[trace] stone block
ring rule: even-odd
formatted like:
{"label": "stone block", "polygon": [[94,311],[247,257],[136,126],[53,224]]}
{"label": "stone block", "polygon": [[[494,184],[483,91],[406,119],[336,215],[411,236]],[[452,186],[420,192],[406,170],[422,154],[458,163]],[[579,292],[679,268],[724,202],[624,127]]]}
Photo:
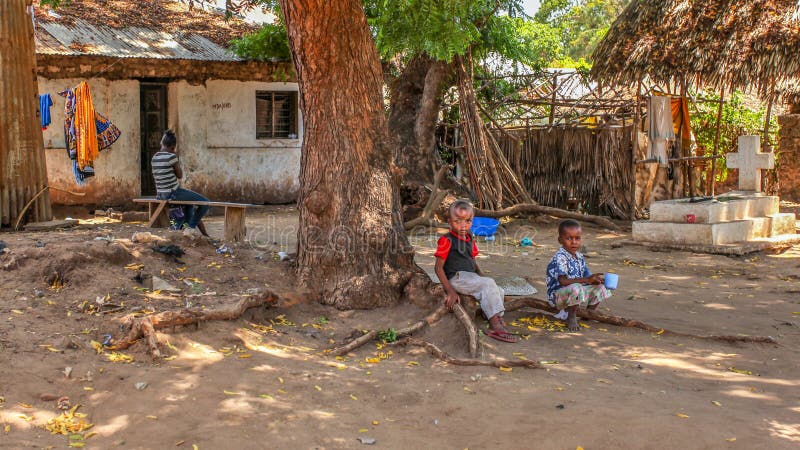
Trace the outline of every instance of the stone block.
{"label": "stone block", "polygon": [[687,214],[695,214],[695,223],[714,223],[746,219],[750,218],[777,214],[779,209],[779,198],[774,196],[756,195],[738,195],[734,192],[718,197],[719,201],[713,202],[709,201],[690,204],[689,199],[681,199],[662,201],[653,203],[650,208],[650,220],[654,222],[661,222],[684,223]]}

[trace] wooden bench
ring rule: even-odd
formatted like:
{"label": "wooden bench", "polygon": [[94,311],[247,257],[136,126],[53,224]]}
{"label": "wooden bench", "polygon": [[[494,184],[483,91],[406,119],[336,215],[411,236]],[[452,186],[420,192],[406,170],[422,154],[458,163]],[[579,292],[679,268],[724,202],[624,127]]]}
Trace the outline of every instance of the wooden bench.
{"label": "wooden bench", "polygon": [[135,203],[148,203],[149,221],[148,226],[152,228],[164,228],[169,226],[169,214],[168,205],[184,205],[218,207],[224,207],[225,214],[224,231],[226,241],[240,241],[246,237],[245,212],[246,208],[251,207],[259,207],[260,205],[210,201],[206,202],[194,201],[160,200],[155,198],[137,198],[132,200]]}

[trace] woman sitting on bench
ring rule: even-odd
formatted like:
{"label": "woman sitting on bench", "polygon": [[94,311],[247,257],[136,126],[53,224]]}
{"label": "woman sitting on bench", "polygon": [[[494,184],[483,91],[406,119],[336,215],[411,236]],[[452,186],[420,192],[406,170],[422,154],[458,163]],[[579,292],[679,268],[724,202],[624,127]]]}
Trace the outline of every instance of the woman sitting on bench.
{"label": "woman sitting on bench", "polygon": [[[155,154],[151,161],[152,171],[156,186],[158,200],[192,201],[209,202],[207,198],[195,192],[180,187],[179,179],[183,177],[182,168],[176,153],[177,141],[175,133],[171,130],[166,130],[162,138],[160,151]],[[187,227],[184,231],[184,235],[191,238],[201,235],[208,236],[202,221],[203,216],[209,211],[209,205],[185,205],[184,211]]]}

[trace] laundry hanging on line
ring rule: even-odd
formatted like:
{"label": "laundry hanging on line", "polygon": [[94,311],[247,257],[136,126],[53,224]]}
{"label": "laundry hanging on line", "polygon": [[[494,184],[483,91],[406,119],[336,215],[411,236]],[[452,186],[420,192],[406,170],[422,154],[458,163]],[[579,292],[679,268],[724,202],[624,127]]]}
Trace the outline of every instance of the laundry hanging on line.
{"label": "laundry hanging on line", "polygon": [[48,94],[39,94],[40,108],[40,112],[41,126],[43,131],[47,129],[51,122],[51,116],[50,109],[53,105],[52,97]]}
{"label": "laundry hanging on line", "polygon": [[94,162],[100,151],[110,147],[121,135],[121,131],[106,118],[95,111],[88,82],[81,82],[77,87],[58,93],[66,98],[65,107],[65,123],[64,127],[65,143],[69,158],[72,160],[73,174],[78,185],[84,185],[86,180],[94,175]]}

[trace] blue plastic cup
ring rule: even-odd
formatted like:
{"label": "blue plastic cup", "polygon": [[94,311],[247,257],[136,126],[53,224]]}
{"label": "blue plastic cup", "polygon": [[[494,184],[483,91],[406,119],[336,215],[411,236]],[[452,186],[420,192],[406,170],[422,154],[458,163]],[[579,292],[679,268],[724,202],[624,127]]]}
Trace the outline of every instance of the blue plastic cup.
{"label": "blue plastic cup", "polygon": [[613,290],[617,289],[619,278],[620,277],[616,274],[612,273],[605,273],[604,276],[604,286],[608,289]]}

